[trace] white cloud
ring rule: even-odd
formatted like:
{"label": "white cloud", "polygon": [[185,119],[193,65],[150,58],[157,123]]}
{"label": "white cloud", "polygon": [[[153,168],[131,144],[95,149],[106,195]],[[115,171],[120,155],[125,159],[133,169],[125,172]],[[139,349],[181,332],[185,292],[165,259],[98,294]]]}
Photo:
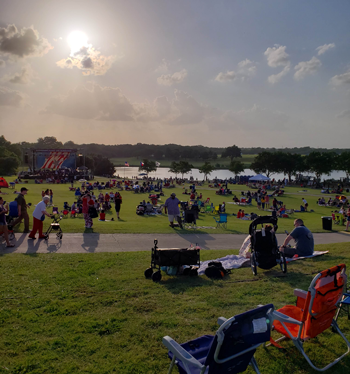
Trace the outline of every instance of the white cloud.
{"label": "white cloud", "polygon": [[350,110],[346,110],[340,113],[335,117],[339,118],[350,118]]}
{"label": "white cloud", "polygon": [[175,60],[177,61],[172,61],[164,59],[163,58],[160,64],[155,70],[156,73],[165,73],[169,71],[172,66],[182,61],[180,60],[182,59]]}
{"label": "white cloud", "polygon": [[285,76],[290,70],[290,65],[286,65],[283,70],[279,73],[274,75],[269,76],[268,78],[268,82],[271,84],[275,84],[279,82],[283,76]]}
{"label": "white cloud", "polygon": [[30,66],[26,66],[28,67],[23,67],[20,73],[16,73],[12,75],[7,75],[1,80],[7,81],[14,84],[29,84],[32,80],[34,76],[34,73]]}
{"label": "white cloud", "polygon": [[133,104],[124,96],[119,88],[101,87],[96,84],[91,84],[91,87],[80,86],[74,90],[71,90],[66,96],[56,97],[52,98],[49,104],[42,113],[47,113],[56,114],[68,117],[84,119],[90,119],[110,121],[134,121],[136,114],[136,110]]}
{"label": "white cloud", "polygon": [[294,68],[296,71],[294,75],[294,79],[297,80],[302,80],[306,76],[312,74],[314,74],[322,65],[321,61],[314,56],[314,57],[311,58],[311,60],[298,63]]}
{"label": "white cloud", "polygon": [[264,53],[265,57],[266,55],[268,65],[273,68],[281,66],[286,66],[290,64],[289,57],[285,50],[286,50],[286,46],[277,46],[277,45],[272,48],[269,47]]}
{"label": "white cloud", "polygon": [[114,55],[110,56],[106,56],[102,55],[99,51],[95,50],[90,44],[88,47],[82,47],[78,52],[71,56],[66,59],[62,59],[56,63],[59,67],[72,69],[75,67],[83,71],[83,75],[104,75],[110,68],[115,61],[123,57],[122,55],[118,56]]}
{"label": "white cloud", "polygon": [[242,78],[240,79],[244,80],[255,75],[257,69],[256,64],[248,59],[246,59],[238,63],[238,75]]}
{"label": "white cloud", "polygon": [[228,71],[225,73],[221,72],[216,76],[215,81],[222,82],[222,83],[234,81],[236,78],[236,73],[233,71]]}
{"label": "white cloud", "polygon": [[318,50],[318,56],[322,55],[323,54],[330,49],[335,48],[335,44],[333,43],[329,44],[326,44],[322,46],[317,47],[316,50],[317,52]]}
{"label": "white cloud", "polygon": [[180,83],[186,78],[187,74],[187,70],[185,69],[182,70],[173,74],[163,75],[157,78],[157,80],[158,84],[167,86],[171,86],[171,85]]}
{"label": "white cloud", "polygon": [[338,86],[344,84],[349,84],[350,82],[350,71],[347,72],[343,74],[337,75],[331,78],[331,83],[336,86]]}
{"label": "white cloud", "polygon": [[38,31],[32,27],[28,28],[23,28],[19,31],[15,25],[9,25],[5,28],[0,28],[0,53],[5,54],[13,58],[21,58],[39,56],[46,54],[49,50],[53,48],[50,44],[47,39],[40,37]]}
{"label": "white cloud", "polygon": [[19,107],[23,105],[25,101],[25,95],[21,92],[9,89],[6,87],[0,87],[0,106],[6,106]]}

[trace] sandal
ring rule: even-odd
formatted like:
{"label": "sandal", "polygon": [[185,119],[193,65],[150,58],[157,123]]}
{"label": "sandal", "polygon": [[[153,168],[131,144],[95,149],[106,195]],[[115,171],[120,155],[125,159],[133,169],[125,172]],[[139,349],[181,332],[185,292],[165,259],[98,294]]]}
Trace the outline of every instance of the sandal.
{"label": "sandal", "polygon": [[5,246],[8,248],[11,247],[15,247],[15,244],[9,243],[11,244]]}

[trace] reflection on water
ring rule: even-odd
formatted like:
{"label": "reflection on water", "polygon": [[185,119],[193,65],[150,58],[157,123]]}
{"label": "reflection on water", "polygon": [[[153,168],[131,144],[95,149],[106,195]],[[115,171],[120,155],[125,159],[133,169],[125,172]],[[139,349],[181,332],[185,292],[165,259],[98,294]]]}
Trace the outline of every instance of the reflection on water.
{"label": "reflection on water", "polygon": [[[116,167],[115,176],[119,175],[119,177],[124,178],[131,178],[137,176],[140,172],[138,167]],[[220,179],[227,179],[235,176],[233,173],[226,169],[219,169],[221,170],[216,170],[209,174],[208,178],[213,179],[216,177]],[[169,172],[169,168],[158,168],[156,172],[149,173],[149,178],[166,178],[175,177],[175,174]],[[200,173],[198,169],[193,169],[188,173],[183,176],[187,178],[193,177],[194,179],[203,180],[204,178],[204,174]],[[322,175],[322,179],[329,179],[333,178],[337,180],[342,177],[346,177],[345,173],[340,171],[333,171],[330,176]],[[257,174],[254,171],[250,169],[245,169],[241,175],[253,176]],[[271,174],[270,178],[279,179],[283,179],[284,175],[280,173]],[[177,177],[182,177],[179,173]],[[310,173],[309,175],[314,175]]]}

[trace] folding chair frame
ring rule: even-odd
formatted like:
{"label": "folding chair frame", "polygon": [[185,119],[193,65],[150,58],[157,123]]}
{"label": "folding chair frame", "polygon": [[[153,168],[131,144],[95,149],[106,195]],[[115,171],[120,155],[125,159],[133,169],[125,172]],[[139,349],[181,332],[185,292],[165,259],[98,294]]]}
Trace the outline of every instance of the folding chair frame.
{"label": "folding chair frame", "polygon": [[[207,366],[202,364],[194,357],[188,352],[178,343],[168,336],[164,336],[162,341],[169,351],[173,353],[173,357],[167,374],[171,374],[174,367],[176,363],[177,358],[181,360],[185,368],[187,373],[190,373],[190,366],[196,367],[200,369],[200,373],[202,374],[207,370]],[[215,350],[214,357],[215,362],[221,364],[239,357],[251,351],[256,349],[264,343],[259,343],[251,346],[251,347],[224,359],[219,359],[219,355],[221,347],[224,341],[225,335],[224,330],[230,327],[231,324],[236,321],[235,316],[228,319],[221,317],[217,319],[220,326],[216,333],[217,339],[217,345]],[[249,364],[251,365],[257,374],[261,374],[258,367],[258,365],[253,355]],[[272,321],[273,319],[273,305],[266,314],[266,317]]]}
{"label": "folding chair frame", "polygon": [[[350,352],[350,344],[349,342],[341,331],[335,319],[332,320],[331,325],[333,331],[338,333],[343,339],[347,346],[347,351],[342,355],[329,364],[322,368],[315,366],[304,350],[303,345],[304,341],[308,340],[308,337],[304,338],[302,335],[304,331],[306,321],[300,321],[286,315],[278,311],[272,312],[273,319],[279,321],[289,336],[284,336],[273,342],[272,339],[270,343],[280,348],[276,343],[285,339],[290,338],[296,347],[302,354],[312,368],[318,371],[322,372],[328,369],[337,363]],[[317,291],[315,287],[318,280],[322,277],[322,273],[318,273],[313,279],[309,287],[308,292],[298,289],[294,290],[294,294],[299,298],[305,299],[305,303],[309,302],[308,307],[308,314],[312,317],[318,315],[313,312],[313,303],[315,299]],[[285,324],[286,323],[295,324],[299,326],[298,334],[295,338],[293,335]],[[343,272],[342,277],[345,277],[344,287],[346,287],[346,268],[343,264],[339,266]],[[330,271],[336,267],[327,270]]]}
{"label": "folding chair frame", "polygon": [[[220,228],[226,229],[227,227],[227,213],[220,213],[219,216],[215,216],[213,217],[216,223],[217,223],[217,227],[215,228]],[[224,217],[225,217],[223,221],[222,218]],[[216,219],[219,218],[219,220]]]}

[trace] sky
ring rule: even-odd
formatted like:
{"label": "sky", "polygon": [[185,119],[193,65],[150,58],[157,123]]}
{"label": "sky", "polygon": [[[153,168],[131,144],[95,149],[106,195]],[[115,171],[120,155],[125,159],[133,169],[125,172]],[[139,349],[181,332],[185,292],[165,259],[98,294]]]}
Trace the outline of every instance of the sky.
{"label": "sky", "polygon": [[63,142],[111,144],[134,144],[139,143],[197,145],[225,147],[235,144],[241,147],[304,147],[349,148],[350,106],[350,71],[349,24],[350,4],[347,0],[330,1],[326,0],[137,0],[0,0],[0,134],[12,142],[35,142],[39,137],[52,136]]}

